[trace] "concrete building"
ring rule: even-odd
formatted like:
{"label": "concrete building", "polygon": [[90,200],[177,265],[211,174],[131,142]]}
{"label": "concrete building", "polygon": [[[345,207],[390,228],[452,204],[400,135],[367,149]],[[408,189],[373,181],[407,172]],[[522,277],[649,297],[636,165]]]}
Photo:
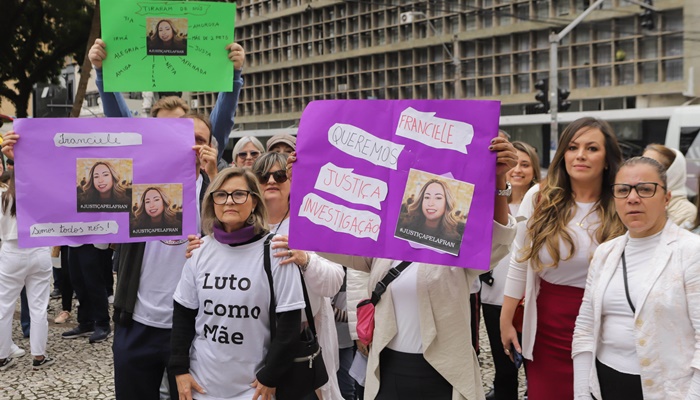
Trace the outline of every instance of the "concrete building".
{"label": "concrete building", "polygon": [[[305,105],[316,99],[494,99],[502,101],[502,124],[517,139],[527,140],[544,152],[549,145],[547,126],[549,114],[533,114],[535,83],[549,74],[549,33],[563,28],[593,2],[588,0],[451,0],[429,1],[389,0],[239,0],[235,39],[243,45],[248,54],[244,71],[245,85],[241,94],[233,137],[249,134],[268,136],[281,131],[294,131]],[[700,30],[693,29],[700,21],[700,0],[653,0],[653,29],[642,28],[640,0],[607,0],[564,39],[559,46],[559,85],[570,90],[571,109],[559,114],[564,123],[582,115],[601,115],[613,122],[619,135],[633,145],[658,140],[658,132],[664,132],[672,108],[691,101],[700,94]],[[191,105],[195,110],[208,113],[214,105],[216,93],[192,92]]]}

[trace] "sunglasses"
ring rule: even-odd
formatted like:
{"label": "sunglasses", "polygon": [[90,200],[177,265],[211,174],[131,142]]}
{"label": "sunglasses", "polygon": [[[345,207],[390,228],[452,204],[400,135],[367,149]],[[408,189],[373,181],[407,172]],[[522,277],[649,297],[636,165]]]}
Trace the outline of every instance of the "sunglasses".
{"label": "sunglasses", "polygon": [[267,184],[269,181],[270,176],[272,176],[275,182],[279,183],[280,184],[286,182],[288,178],[285,170],[279,170],[274,172],[270,172],[260,175],[258,175],[258,177],[260,184]]}
{"label": "sunglasses", "polygon": [[248,152],[239,152],[237,155],[239,158],[244,159],[248,157],[249,156],[255,159],[255,158],[259,157],[261,153],[258,151],[252,151]]}

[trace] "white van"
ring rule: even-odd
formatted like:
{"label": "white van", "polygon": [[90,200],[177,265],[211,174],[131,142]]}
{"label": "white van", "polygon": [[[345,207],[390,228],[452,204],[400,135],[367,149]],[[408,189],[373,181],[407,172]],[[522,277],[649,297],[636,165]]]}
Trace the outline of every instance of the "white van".
{"label": "white van", "polygon": [[694,105],[692,106],[682,106],[675,109],[669,119],[665,141],[665,146],[679,150],[686,156],[687,170],[687,180],[686,185],[689,189],[689,197],[695,196],[699,192],[698,183],[698,178],[700,174],[700,105]]}

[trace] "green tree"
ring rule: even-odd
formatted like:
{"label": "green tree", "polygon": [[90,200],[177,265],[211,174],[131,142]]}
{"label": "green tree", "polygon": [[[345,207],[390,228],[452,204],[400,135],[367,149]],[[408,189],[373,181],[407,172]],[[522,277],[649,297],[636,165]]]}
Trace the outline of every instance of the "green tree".
{"label": "green tree", "polygon": [[27,117],[29,99],[35,84],[42,82],[56,83],[67,57],[83,60],[85,52],[85,41],[90,32],[94,4],[94,0],[3,0],[0,15],[0,91],[0,96],[15,105],[17,117]]}

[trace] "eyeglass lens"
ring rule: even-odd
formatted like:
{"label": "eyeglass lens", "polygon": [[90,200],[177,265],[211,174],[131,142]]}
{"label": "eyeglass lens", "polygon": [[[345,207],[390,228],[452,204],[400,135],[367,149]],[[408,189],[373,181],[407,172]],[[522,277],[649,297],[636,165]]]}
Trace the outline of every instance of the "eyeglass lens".
{"label": "eyeglass lens", "polygon": [[627,198],[631,192],[634,188],[640,198],[645,198],[654,197],[658,184],[654,183],[638,183],[637,185],[617,184],[613,185],[613,193],[614,197],[619,198]]}
{"label": "eyeglass lens", "polygon": [[229,196],[232,198],[234,204],[241,204],[246,202],[248,197],[249,193],[248,191],[239,190],[231,193],[223,191],[218,191],[212,192],[212,199],[215,204],[221,205],[226,204]]}

